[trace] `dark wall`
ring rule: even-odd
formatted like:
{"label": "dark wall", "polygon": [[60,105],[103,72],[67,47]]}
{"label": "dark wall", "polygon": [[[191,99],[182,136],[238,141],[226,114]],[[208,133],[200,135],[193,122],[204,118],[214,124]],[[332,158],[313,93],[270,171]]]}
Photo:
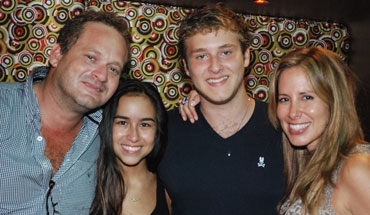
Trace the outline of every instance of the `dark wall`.
{"label": "dark wall", "polygon": [[370,12],[366,19],[349,22],[348,24],[352,33],[352,45],[351,58],[349,64],[353,71],[358,75],[359,79],[358,92],[357,103],[357,107],[366,137],[366,140],[370,141],[370,83],[370,67],[369,69],[370,61]]}

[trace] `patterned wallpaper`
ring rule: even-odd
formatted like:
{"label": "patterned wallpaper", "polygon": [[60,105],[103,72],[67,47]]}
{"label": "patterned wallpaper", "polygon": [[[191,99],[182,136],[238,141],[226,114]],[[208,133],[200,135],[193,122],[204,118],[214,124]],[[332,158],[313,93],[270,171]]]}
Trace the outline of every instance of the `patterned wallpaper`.
{"label": "patterned wallpaper", "polygon": [[[186,8],[130,1],[88,0],[42,0],[30,1],[0,0],[0,81],[11,82],[23,82],[32,69],[41,65],[47,65],[47,61],[51,47],[55,44],[59,30],[67,20],[82,13],[86,10],[100,10],[114,12],[126,18],[133,30],[133,43],[131,48],[132,54],[130,76],[139,80],[153,82],[158,88],[168,110],[177,106],[180,99],[192,89],[191,81],[182,71],[179,62],[179,52],[176,46],[177,40],[177,29],[183,17],[192,12],[190,8]],[[268,100],[268,87],[271,76],[281,57],[293,49],[310,46],[320,46],[335,51],[347,60],[350,53],[350,37],[347,27],[339,23],[333,23],[325,21],[294,19],[290,18],[243,14],[253,33],[253,41],[250,67],[246,71],[245,79],[248,93],[255,98],[264,101]]]}

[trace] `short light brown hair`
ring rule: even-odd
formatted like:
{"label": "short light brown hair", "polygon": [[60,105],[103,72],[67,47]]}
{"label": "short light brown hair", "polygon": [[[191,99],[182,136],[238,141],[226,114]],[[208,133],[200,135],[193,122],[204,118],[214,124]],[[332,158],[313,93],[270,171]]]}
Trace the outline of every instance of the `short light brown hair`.
{"label": "short light brown hair", "polygon": [[209,4],[205,5],[194,11],[189,15],[182,20],[181,24],[178,31],[178,35],[179,39],[178,46],[181,56],[185,59],[187,58],[186,53],[185,41],[190,37],[198,33],[210,32],[215,31],[222,29],[236,33],[239,35],[240,46],[243,54],[250,45],[251,37],[247,24],[242,15],[240,15],[228,8],[224,7],[220,4]]}

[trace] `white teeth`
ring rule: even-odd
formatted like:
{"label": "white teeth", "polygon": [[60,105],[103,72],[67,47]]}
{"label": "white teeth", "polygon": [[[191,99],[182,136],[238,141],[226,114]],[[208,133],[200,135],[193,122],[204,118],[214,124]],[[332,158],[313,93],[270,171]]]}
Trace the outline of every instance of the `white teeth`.
{"label": "white teeth", "polygon": [[122,145],[123,148],[128,151],[133,152],[139,151],[141,147],[137,147],[131,146]]}
{"label": "white teeth", "polygon": [[225,76],[223,77],[222,77],[218,79],[208,79],[207,81],[210,83],[218,83],[222,82],[222,81],[227,79],[227,77]]}
{"label": "white teeth", "polygon": [[290,128],[294,130],[300,130],[305,128],[309,126],[310,124],[311,123],[307,123],[305,124],[289,124]]}

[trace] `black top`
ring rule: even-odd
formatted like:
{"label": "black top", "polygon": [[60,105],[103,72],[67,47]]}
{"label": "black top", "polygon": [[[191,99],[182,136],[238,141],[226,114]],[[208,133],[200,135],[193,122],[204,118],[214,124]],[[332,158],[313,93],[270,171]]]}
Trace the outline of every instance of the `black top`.
{"label": "black top", "polygon": [[157,194],[156,198],[157,198],[156,206],[154,210],[151,214],[152,215],[169,215],[169,210],[166,199],[165,193],[165,189],[162,183],[158,178],[157,181]]}
{"label": "black top", "polygon": [[198,105],[197,110],[199,117],[195,124],[183,121],[177,110],[169,111],[169,142],[163,159],[159,167],[159,176],[164,183],[172,201],[172,215],[182,214],[189,215],[210,215],[221,214],[244,215],[248,214],[257,215],[263,215],[276,214],[275,209],[284,192],[283,159],[282,155],[281,132],[277,132],[270,124],[267,117],[267,104],[256,100],[255,110],[247,124],[239,131],[231,137],[223,138],[214,131],[203,116]]}

